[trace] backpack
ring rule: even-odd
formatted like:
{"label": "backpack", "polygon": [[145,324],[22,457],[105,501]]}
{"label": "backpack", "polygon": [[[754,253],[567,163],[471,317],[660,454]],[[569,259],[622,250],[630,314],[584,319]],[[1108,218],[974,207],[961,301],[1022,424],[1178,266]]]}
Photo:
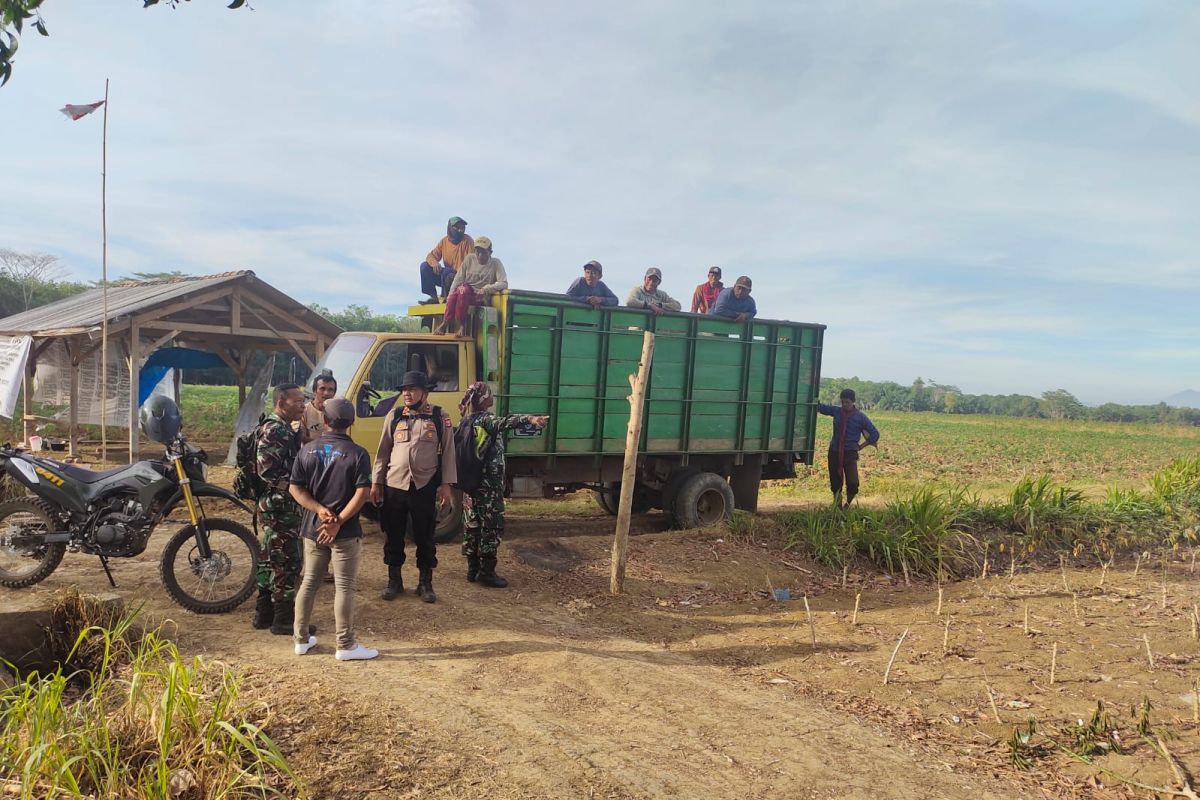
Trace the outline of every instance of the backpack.
{"label": "backpack", "polygon": [[[427,417],[435,421],[435,429],[437,440],[437,453],[440,459],[443,452],[443,429],[445,426],[444,415],[440,406],[432,406],[432,413],[428,415],[419,414],[415,417],[419,419]],[[394,440],[395,435],[395,431],[403,417],[402,415],[393,413],[389,433]],[[439,476],[440,474],[440,460],[439,462]]]}
{"label": "backpack", "polygon": [[237,438],[236,451],[236,468],[233,484],[233,490],[236,496],[244,500],[256,501],[267,492],[268,487],[257,471],[257,441],[266,416],[262,415],[255,427]]}
{"label": "backpack", "polygon": [[471,494],[478,490],[482,484],[484,468],[496,441],[496,435],[486,433],[485,429],[474,424],[469,417],[465,417],[456,428],[454,435],[458,478],[457,485],[464,493]]}

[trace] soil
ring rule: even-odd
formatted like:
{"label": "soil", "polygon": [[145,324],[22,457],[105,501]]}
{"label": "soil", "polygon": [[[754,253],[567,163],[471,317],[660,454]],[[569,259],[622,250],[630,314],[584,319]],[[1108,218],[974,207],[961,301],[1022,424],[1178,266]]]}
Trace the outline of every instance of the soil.
{"label": "soil", "polygon": [[[1200,768],[1200,744],[1192,693],[1200,651],[1191,620],[1198,594],[1188,552],[1168,561],[1119,564],[1105,571],[1080,568],[1000,575],[945,586],[939,615],[937,589],[863,569],[837,575],[787,550],[769,519],[761,514],[739,530],[667,532],[659,514],[636,518],[624,595],[608,593],[612,518],[597,512],[546,516],[551,504],[514,502],[500,566],[511,587],[498,591],[465,582],[458,547],[443,544],[435,578],[439,602],[425,605],[414,596],[415,567],[404,570],[409,592],[392,603],[378,598],[385,581],[379,530],[369,522],[356,616],[358,639],[382,653],[375,661],[340,663],[332,656],[332,585],[321,587],[315,614],[320,644],[304,658],[293,655],[290,639],[250,630],[251,603],[228,615],[196,616],[173,605],[158,581],[157,557],[168,533],[159,531],[145,555],[112,563],[121,594],[167,625],[185,653],[226,662],[243,673],[246,690],[270,706],[268,729],[317,798],[900,798],[1147,797],[1063,755],[1044,756],[1028,772],[1009,765],[1002,742],[1032,717],[1045,734],[1089,717],[1103,699],[1129,752],[1101,757],[1098,764],[1133,781],[1164,787],[1177,785],[1167,762],[1134,732],[1133,708],[1151,700],[1151,722],[1181,762]],[[69,554],[56,573],[26,594],[47,594],[68,586],[100,592],[109,586],[95,559]],[[907,630],[885,685],[883,675],[898,638]],[[1052,644],[1058,643],[1055,683],[1049,683]],[[774,589],[789,589],[792,601],[771,600]]]}

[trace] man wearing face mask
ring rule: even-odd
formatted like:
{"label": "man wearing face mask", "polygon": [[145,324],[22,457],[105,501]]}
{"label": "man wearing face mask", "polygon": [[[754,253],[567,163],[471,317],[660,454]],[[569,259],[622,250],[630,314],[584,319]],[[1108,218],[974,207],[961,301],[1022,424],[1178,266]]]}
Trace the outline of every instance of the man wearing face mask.
{"label": "man wearing face mask", "polygon": [[421,292],[429,296],[420,304],[432,304],[446,301],[453,281],[464,260],[474,251],[474,240],[465,233],[467,222],[458,216],[453,216],[447,222],[447,235],[439,241],[420,265]]}
{"label": "man wearing face mask", "polygon": [[434,537],[437,521],[437,508],[451,503],[451,485],[457,481],[453,428],[449,416],[441,409],[426,402],[431,383],[427,375],[416,370],[404,374],[399,403],[386,415],[375,459],[371,501],[382,508],[381,519],[385,535],[384,560],[388,570],[388,584],[382,595],[383,600],[393,600],[403,592],[401,569],[406,559],[404,541],[410,518],[419,575],[416,593],[425,603],[437,601],[432,586],[432,574],[437,565]]}

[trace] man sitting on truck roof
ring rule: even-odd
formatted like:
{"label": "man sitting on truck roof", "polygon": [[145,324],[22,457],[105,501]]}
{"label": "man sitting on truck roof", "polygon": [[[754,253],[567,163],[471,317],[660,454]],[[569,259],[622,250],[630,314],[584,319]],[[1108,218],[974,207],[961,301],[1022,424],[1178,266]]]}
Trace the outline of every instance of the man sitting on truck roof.
{"label": "man sitting on truck roof", "polygon": [[755,300],[750,296],[753,281],[747,276],[739,276],[736,281],[734,287],[722,290],[718,296],[710,312],[711,315],[742,321],[754,318],[757,312]]}
{"label": "man sitting on truck roof", "polygon": [[723,270],[718,266],[712,266],[709,270],[706,282],[701,284],[695,289],[692,300],[691,313],[708,314],[711,310],[720,292],[725,288],[721,280]]}
{"label": "man sitting on truck roof", "polygon": [[436,244],[420,267],[422,293],[429,296],[420,304],[433,304],[439,302],[439,292],[441,296],[441,302],[445,302],[451,288],[451,283],[464,260],[473,252],[474,243],[471,237],[464,234],[468,223],[458,216],[452,216],[447,223],[447,235]]}
{"label": "man sitting on truck roof", "polygon": [[508,289],[506,272],[501,261],[491,255],[492,243],[488,237],[480,236],[474,242],[475,252],[465,258],[454,279],[446,304],[443,321],[433,333],[441,334],[460,331],[472,307],[491,295]]}
{"label": "man sitting on truck roof", "polygon": [[619,302],[618,298],[601,279],[603,272],[602,265],[597,261],[593,260],[586,263],[583,267],[583,277],[577,279],[571,284],[566,293],[570,297],[583,303],[589,304],[594,308],[605,306],[616,306]]}
{"label": "man sitting on truck roof", "polygon": [[632,289],[627,297],[626,306],[634,308],[642,308],[650,310],[657,315],[670,311],[681,311],[681,304],[666,293],[658,288],[662,280],[662,274],[660,269],[656,267],[649,267],[645,274],[643,284]]}

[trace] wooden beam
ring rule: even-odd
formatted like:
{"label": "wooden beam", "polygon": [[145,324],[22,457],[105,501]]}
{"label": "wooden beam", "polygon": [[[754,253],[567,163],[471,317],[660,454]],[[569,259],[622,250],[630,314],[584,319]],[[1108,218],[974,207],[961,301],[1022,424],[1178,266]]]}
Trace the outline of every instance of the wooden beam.
{"label": "wooden beam", "polygon": [[[285,339],[288,343],[307,365],[311,371],[314,367],[315,363],[303,349],[289,336],[276,332],[281,339]],[[251,306],[245,308],[273,331],[275,330],[264,316]]]}
{"label": "wooden beam", "polygon": [[235,290],[230,299],[231,307],[231,326],[236,329],[242,327],[241,313],[242,309],[241,291],[240,287]]}
{"label": "wooden beam", "polygon": [[32,345],[29,357],[29,359],[35,362],[39,356],[55,342],[58,337],[51,337],[42,340]]}
{"label": "wooden beam", "polygon": [[233,290],[232,286],[226,285],[221,287],[189,296],[182,300],[159,308],[152,309],[145,313],[139,315],[134,319],[140,326],[148,322],[162,319],[177,312],[191,309],[216,299],[230,295]]}
{"label": "wooden beam", "polygon": [[205,333],[237,337],[245,337],[260,338],[269,340],[278,339],[292,339],[308,342],[315,342],[316,338],[315,334],[252,328],[240,328],[231,330],[226,326],[192,323],[165,321],[140,322],[141,329],[167,330],[174,329],[183,332]]}
{"label": "wooden beam", "polygon": [[298,323],[302,329],[317,335],[322,335],[322,331],[302,318],[294,312],[288,312],[259,296],[242,289],[239,295],[243,301],[247,303],[247,308],[252,309],[256,306],[283,319],[287,319]]}
{"label": "wooden beam", "polygon": [[152,353],[161,347],[162,345],[178,336],[181,332],[178,330],[173,330],[157,338],[146,350],[147,354]]}
{"label": "wooden beam", "polygon": [[139,413],[139,375],[140,371],[139,342],[139,321],[135,318],[131,323],[129,331],[129,398],[130,402],[129,417],[129,464],[135,463],[138,459],[139,443],[138,417]]}

